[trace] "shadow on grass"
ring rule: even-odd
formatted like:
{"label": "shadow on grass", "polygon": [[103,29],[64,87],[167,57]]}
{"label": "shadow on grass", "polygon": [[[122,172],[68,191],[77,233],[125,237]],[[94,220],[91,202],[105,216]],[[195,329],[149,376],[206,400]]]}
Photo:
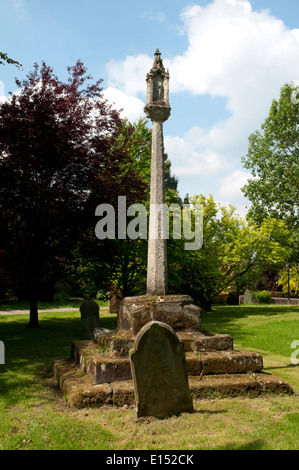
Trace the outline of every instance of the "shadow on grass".
{"label": "shadow on grass", "polygon": [[247,443],[241,444],[241,445],[237,443],[229,443],[223,446],[216,447],[215,450],[261,450],[266,447],[265,446],[265,441],[264,441],[260,439],[256,439]]}
{"label": "shadow on grass", "polygon": [[268,370],[285,369],[299,368],[299,364],[295,364],[289,363],[291,364],[281,366],[277,366],[265,367],[263,369],[264,371]]}
{"label": "shadow on grass", "polygon": [[[190,414],[200,414],[205,415],[203,414],[213,415],[227,413],[228,411],[224,409],[217,410],[213,410],[197,409],[192,410],[194,411],[190,411]],[[201,401],[199,400],[195,400],[195,403],[199,403]]]}
{"label": "shadow on grass", "polygon": [[[40,328],[35,329],[27,328],[28,324],[28,318],[20,315],[19,317],[15,316],[11,319],[0,322],[0,339],[5,343],[5,364],[0,366],[0,398],[7,404],[16,404],[23,399],[34,397],[39,386],[43,386],[46,378],[52,377],[52,364],[54,360],[66,358],[70,356],[72,340],[81,340],[81,319],[76,315],[67,314],[63,317],[63,313],[57,315],[41,314],[39,320]],[[114,316],[101,318],[100,322],[103,328],[114,329],[116,321]]]}

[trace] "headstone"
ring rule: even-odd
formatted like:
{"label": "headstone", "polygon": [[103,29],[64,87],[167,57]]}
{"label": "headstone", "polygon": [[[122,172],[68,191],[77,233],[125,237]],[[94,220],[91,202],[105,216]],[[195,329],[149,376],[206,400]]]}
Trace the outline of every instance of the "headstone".
{"label": "headstone", "polygon": [[94,329],[100,326],[99,310],[99,306],[94,300],[88,300],[83,302],[80,308],[81,316],[81,335],[82,339],[93,339],[93,333]]}
{"label": "headstone", "polygon": [[134,347],[130,352],[130,361],[134,386],[137,413],[137,417],[152,416],[159,418],[165,418],[172,415],[176,415],[182,412],[188,412],[193,411],[193,406],[192,399],[189,388],[184,346],[179,340],[173,329],[165,323],[157,321],[153,321],[146,324],[139,332],[134,343]]}
{"label": "headstone", "polygon": [[250,291],[251,290],[247,289],[244,294],[244,304],[252,304],[253,302],[252,296]]}

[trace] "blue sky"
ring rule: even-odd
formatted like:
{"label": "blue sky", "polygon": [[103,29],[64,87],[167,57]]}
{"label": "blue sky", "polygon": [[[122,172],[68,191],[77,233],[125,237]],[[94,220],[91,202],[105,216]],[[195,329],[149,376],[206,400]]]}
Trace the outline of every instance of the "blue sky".
{"label": "blue sky", "polygon": [[124,107],[124,115],[132,121],[144,116],[143,110],[146,90],[145,77],[151,66],[156,48],[160,49],[165,66],[169,67],[171,116],[164,126],[165,148],[172,163],[173,173],[178,177],[180,195],[212,194],[219,203],[236,205],[243,216],[249,203],[243,198],[240,188],[250,175],[241,165],[241,156],[246,154],[249,134],[259,128],[268,114],[272,99],[279,96],[280,87],[287,82],[299,82],[299,4],[298,0],[165,0],[140,1],[134,0],[50,0],[0,0],[1,34],[0,50],[23,64],[22,72],[10,65],[0,66],[0,96],[4,97],[16,90],[14,78],[23,79],[36,62],[46,61],[60,78],[66,77],[66,66],[73,65],[80,57],[95,80],[102,77],[105,96],[119,108]]}

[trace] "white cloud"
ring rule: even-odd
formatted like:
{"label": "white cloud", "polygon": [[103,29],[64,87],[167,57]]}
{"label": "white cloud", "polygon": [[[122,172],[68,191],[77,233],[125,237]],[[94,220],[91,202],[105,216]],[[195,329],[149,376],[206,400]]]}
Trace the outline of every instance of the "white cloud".
{"label": "white cloud", "polygon": [[243,199],[243,194],[241,189],[247,182],[248,178],[252,177],[251,173],[241,170],[234,170],[232,173],[225,177],[219,189],[219,195],[222,199],[236,201]]}
{"label": "white cloud", "polygon": [[5,85],[3,81],[1,79],[0,81],[0,104],[4,103],[8,99],[5,95]]}
{"label": "white cloud", "polygon": [[17,13],[21,19],[27,19],[29,15],[27,8],[26,10],[25,0],[10,0],[13,8]]}
{"label": "white cloud", "polygon": [[123,109],[120,114],[122,118],[127,118],[131,122],[135,122],[140,118],[144,118],[144,110],[143,112],[144,105],[143,101],[133,96],[130,96],[119,90],[112,87],[108,87],[103,93],[104,98],[108,100],[113,106],[117,110]]}
{"label": "white cloud", "polygon": [[165,21],[166,17],[164,13],[163,12],[155,11],[149,10],[151,11],[145,11],[140,14],[141,18],[146,19],[152,21],[156,21],[162,23]]}
{"label": "white cloud", "polygon": [[154,59],[144,54],[141,54],[137,56],[128,56],[122,61],[118,61],[113,59],[108,62],[106,66],[106,71],[108,75],[108,83],[109,87],[119,88],[125,93],[135,96],[140,92],[143,93],[145,89],[145,78],[146,74],[150,69]]}
{"label": "white cloud", "polygon": [[[170,71],[170,93],[188,92],[189,96],[206,94],[217,97],[225,97],[230,117],[207,128],[199,127],[199,122],[194,121],[193,127],[183,135],[165,137],[165,147],[171,161],[173,171],[185,187],[189,186],[187,180],[190,175],[202,176],[204,181],[207,175],[215,175],[211,191],[234,203],[237,182],[246,174],[241,169],[240,157],[247,153],[248,135],[258,129],[268,114],[273,98],[278,98],[281,86],[287,82],[296,82],[299,78],[299,29],[290,29],[279,19],[271,15],[268,10],[254,11],[249,0],[215,0],[205,6],[193,5],[182,11],[181,18],[188,45],[184,53],[169,59],[162,56],[165,65]],[[146,55],[130,56],[120,61],[112,60],[107,65],[109,84],[132,96],[146,92],[145,77],[153,62],[153,58]]]}
{"label": "white cloud", "polygon": [[[203,141],[207,140],[204,130],[199,128],[193,128],[186,134],[182,138],[177,136],[173,137],[169,136],[165,136],[165,151],[169,156],[172,163],[173,172],[179,177],[190,176],[205,176],[219,173],[226,169],[226,165],[222,160],[218,153],[212,148],[204,145],[201,141],[201,135]],[[197,136],[195,135],[197,131]]]}
{"label": "white cloud", "polygon": [[5,94],[5,86],[3,81],[1,79],[0,82],[0,96],[4,96]]}

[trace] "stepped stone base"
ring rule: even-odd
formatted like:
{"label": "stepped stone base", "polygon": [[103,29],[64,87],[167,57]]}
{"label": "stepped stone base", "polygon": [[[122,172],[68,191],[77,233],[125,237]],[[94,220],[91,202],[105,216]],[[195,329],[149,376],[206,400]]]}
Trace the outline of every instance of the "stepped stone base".
{"label": "stepped stone base", "polygon": [[262,372],[263,362],[260,354],[234,350],[232,337],[227,334],[214,334],[201,331],[200,309],[194,305],[191,297],[181,295],[147,296],[131,297],[123,299],[118,315],[118,326],[116,330],[96,328],[93,333],[93,341],[72,341],[70,358],[54,362],[54,373],[57,383],[70,405],[76,407],[99,407],[107,404],[116,406],[131,405],[135,403],[134,389],[128,352],[133,348],[136,335],[145,324],[153,320],[164,322],[171,326],[176,333],[180,341],[184,344],[190,392],[197,399],[216,396],[237,396],[241,395],[256,396],[269,393],[293,393],[291,387],[280,378]]}
{"label": "stepped stone base", "polygon": [[[192,351],[194,352],[209,351],[213,350],[218,351],[229,350],[233,350],[233,340],[230,334],[212,334],[207,332],[180,331],[176,333],[180,341],[184,343],[186,353]],[[134,342],[136,337],[131,330],[125,330],[121,329],[117,330],[109,330],[101,328],[96,328],[94,331],[94,341],[100,345],[107,354],[117,357],[128,356],[130,348],[133,348]]]}
{"label": "stepped stone base", "polygon": [[[77,366],[81,367],[92,379],[94,384],[99,384],[109,382],[132,379],[129,357],[114,357],[109,355],[95,343],[91,343],[87,341],[72,342],[71,358]],[[187,372],[189,376],[200,375],[221,374],[225,373],[230,374],[252,372],[260,372],[263,367],[263,361],[261,356],[256,353],[231,350],[229,351],[187,352],[186,353]]]}
{"label": "stepped stone base", "polygon": [[[107,405],[120,407],[126,405],[130,406],[135,404],[133,380],[126,380],[100,384],[94,384],[92,378],[70,359],[55,361],[54,366],[54,374],[57,382],[66,399],[70,406],[78,408],[89,407],[99,407]],[[293,390],[286,382],[276,376],[264,373],[248,373],[244,374],[229,374],[209,375],[201,377],[197,376],[189,376],[189,387],[193,399],[197,399],[221,397],[234,397],[238,396],[257,397],[261,395],[272,394],[292,394]]]}

